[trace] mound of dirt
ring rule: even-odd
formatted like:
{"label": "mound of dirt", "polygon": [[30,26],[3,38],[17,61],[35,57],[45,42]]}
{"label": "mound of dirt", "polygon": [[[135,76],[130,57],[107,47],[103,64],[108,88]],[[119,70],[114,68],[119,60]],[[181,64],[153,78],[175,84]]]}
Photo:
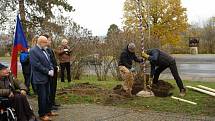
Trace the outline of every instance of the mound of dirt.
{"label": "mound of dirt", "polygon": [[162,80],[158,80],[158,83],[156,84],[152,84],[152,90],[155,95],[156,96],[161,97],[165,97],[170,96],[174,93],[170,92],[175,88],[172,86],[173,85],[169,83]]}
{"label": "mound of dirt", "polygon": [[[172,94],[171,90],[175,89],[174,88],[171,84],[162,80],[158,80],[158,83],[157,84],[153,84],[151,88],[152,92],[156,95],[154,96],[163,97],[171,96]],[[132,95],[136,95],[136,94],[144,89],[143,82],[142,84],[140,83],[134,83],[133,87],[132,88]],[[117,85],[117,86],[113,88],[113,92],[116,94],[126,97],[127,97],[127,93],[126,95],[124,88],[123,90],[122,85]]]}

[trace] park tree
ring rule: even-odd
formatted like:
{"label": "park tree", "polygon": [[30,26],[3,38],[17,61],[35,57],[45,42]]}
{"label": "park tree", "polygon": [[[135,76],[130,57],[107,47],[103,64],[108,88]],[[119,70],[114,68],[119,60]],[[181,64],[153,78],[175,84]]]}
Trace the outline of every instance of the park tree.
{"label": "park tree", "polygon": [[[187,32],[185,34],[185,38],[187,42],[187,47],[188,45],[189,36],[190,37],[195,37],[200,40],[199,47],[199,53],[215,53],[215,47],[214,49],[215,45],[215,34],[214,36],[215,28],[215,17],[212,17],[207,20],[202,22],[203,23],[197,22],[199,23],[194,23],[188,27]],[[188,48],[187,50],[189,50]]]}
{"label": "park tree", "polygon": [[[0,21],[1,25],[4,25],[4,23],[10,20],[11,16],[15,16],[17,14],[16,13],[20,13],[21,21],[25,32],[28,38],[29,33],[33,33],[44,30],[49,32],[52,33],[62,33],[63,28],[62,25],[62,21],[64,21],[65,17],[63,13],[68,12],[74,11],[73,7],[66,1],[68,0],[14,0],[16,1],[10,0],[5,0],[1,2],[0,8],[3,8],[0,10],[1,18],[0,16]],[[11,12],[15,13],[13,15],[8,14]]]}
{"label": "park tree", "polygon": [[125,29],[132,31],[140,35],[139,30],[140,20],[140,16],[142,16],[142,24],[144,28],[143,31],[145,34],[145,38],[148,32],[149,28],[150,29],[151,41],[155,41],[155,45],[159,45],[158,47],[168,44],[174,45],[175,44],[180,40],[180,34],[186,30],[188,25],[187,23],[186,8],[181,7],[181,0],[141,0],[138,2],[139,0],[126,0],[124,4],[124,21]]}
{"label": "park tree", "polygon": [[204,27],[203,25],[202,41],[203,47],[201,47],[207,49],[206,52],[207,53],[215,53],[215,33],[214,35],[215,31],[215,17],[210,17],[212,18],[209,18],[207,22],[206,21]]}

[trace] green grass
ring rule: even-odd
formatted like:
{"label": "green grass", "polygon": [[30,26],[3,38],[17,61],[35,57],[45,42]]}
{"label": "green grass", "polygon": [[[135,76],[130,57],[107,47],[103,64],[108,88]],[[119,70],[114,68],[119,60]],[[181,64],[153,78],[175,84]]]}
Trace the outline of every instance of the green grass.
{"label": "green grass", "polygon": [[[164,98],[156,97],[144,98],[140,97],[136,97],[131,100],[126,100],[119,104],[115,104],[115,106],[119,107],[130,108],[138,110],[151,110],[161,112],[167,112],[180,113],[192,115],[201,115],[214,116],[215,112],[215,97],[214,97],[204,94],[188,89],[187,90],[187,95],[182,99],[186,99],[197,103],[197,105],[192,105],[184,102],[180,102],[172,99],[168,97]],[[106,96],[97,94],[93,95],[86,95],[71,93],[64,93],[66,94],[57,95],[56,100],[62,104],[67,104],[88,103],[92,103],[101,104],[105,101],[105,97]],[[65,82],[65,83],[58,81],[58,92],[62,92],[61,91],[62,88],[69,87],[78,83],[84,83],[89,82],[89,83],[108,90],[112,90],[112,88],[116,85],[121,83],[110,78],[108,81],[96,81],[96,76],[84,76],[79,80],[73,80],[72,83]],[[188,81],[184,81],[184,85],[196,86],[200,84],[215,89],[215,83],[213,82],[204,82]],[[179,91],[176,85],[175,81],[171,80],[167,81],[174,85],[175,89],[173,90],[174,96],[178,97]],[[23,76],[18,76],[21,77],[23,80]]]}
{"label": "green grass", "polygon": [[67,82],[63,83],[59,81],[61,80],[58,80],[58,89],[59,89],[73,85],[79,83],[85,83],[89,82],[91,84],[107,89],[111,89],[116,85],[120,83],[121,83],[121,82],[113,80],[112,78],[108,78],[108,81],[96,81],[97,77],[93,75],[91,76],[82,76],[81,80],[74,80],[70,83]]}
{"label": "green grass", "polygon": [[10,60],[12,58],[10,57],[0,57],[0,60],[6,61],[4,60]]}
{"label": "green grass", "polygon": [[[194,115],[198,115],[200,114],[205,115],[214,116],[215,112],[215,98],[211,96],[204,94],[191,90],[187,89],[187,94],[183,99],[189,100],[197,103],[197,105],[192,105],[184,102],[180,102],[176,100],[174,100],[168,97],[167,98],[153,97],[147,98],[143,98],[139,97],[124,103],[117,105],[120,107],[125,107],[129,108],[131,107],[140,110],[152,110],[161,112],[165,112],[184,113]],[[203,85],[213,88],[215,88],[215,83],[209,82],[198,82],[184,81],[184,84],[187,85],[196,86],[200,84]],[[173,96],[179,97],[178,96],[179,91],[174,81],[168,81],[171,83],[176,87],[173,92],[174,94]]]}

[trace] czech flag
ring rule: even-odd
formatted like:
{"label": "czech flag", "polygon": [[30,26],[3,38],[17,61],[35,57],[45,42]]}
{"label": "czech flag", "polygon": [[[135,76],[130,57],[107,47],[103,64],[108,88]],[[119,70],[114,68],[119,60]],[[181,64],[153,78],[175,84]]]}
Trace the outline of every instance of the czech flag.
{"label": "czech flag", "polygon": [[20,21],[18,14],[17,17],[16,24],[15,33],[13,45],[12,52],[11,64],[10,68],[12,73],[16,78],[17,76],[17,64],[18,52],[23,51],[27,51],[28,47],[28,46],[25,35],[23,31],[22,25]]}

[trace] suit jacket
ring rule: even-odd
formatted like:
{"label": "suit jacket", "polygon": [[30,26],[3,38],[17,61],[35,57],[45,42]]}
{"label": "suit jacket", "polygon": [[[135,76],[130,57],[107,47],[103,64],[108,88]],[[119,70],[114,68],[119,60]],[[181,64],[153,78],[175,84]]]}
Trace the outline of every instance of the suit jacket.
{"label": "suit jacket", "polygon": [[[53,66],[50,60],[47,59],[47,58],[41,49],[36,45],[37,46],[35,46],[31,49],[30,50],[30,61],[32,73],[31,74],[31,78],[34,84],[44,84],[48,82],[50,77],[48,74],[49,70],[53,70]],[[47,55],[49,55],[48,53]]]}

